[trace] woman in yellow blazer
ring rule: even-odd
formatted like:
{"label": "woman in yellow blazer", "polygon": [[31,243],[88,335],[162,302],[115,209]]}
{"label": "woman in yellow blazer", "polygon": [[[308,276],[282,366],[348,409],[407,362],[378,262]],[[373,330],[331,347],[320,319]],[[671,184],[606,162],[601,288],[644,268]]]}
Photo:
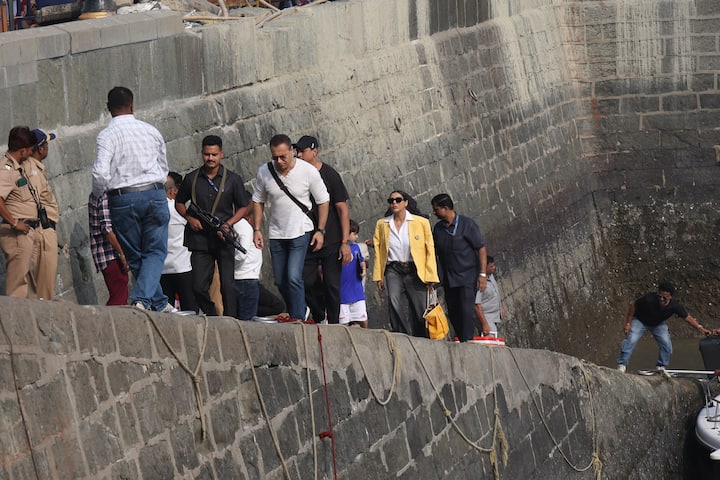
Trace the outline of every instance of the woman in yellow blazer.
{"label": "woman in yellow blazer", "polygon": [[428,288],[439,281],[437,271],[434,242],[429,221],[424,217],[408,211],[408,195],[401,191],[393,191],[387,199],[391,215],[377,221],[373,239],[376,254],[374,259],[373,278],[381,293],[386,287],[388,292],[391,327],[393,331],[416,336],[427,336],[423,315],[426,305]]}

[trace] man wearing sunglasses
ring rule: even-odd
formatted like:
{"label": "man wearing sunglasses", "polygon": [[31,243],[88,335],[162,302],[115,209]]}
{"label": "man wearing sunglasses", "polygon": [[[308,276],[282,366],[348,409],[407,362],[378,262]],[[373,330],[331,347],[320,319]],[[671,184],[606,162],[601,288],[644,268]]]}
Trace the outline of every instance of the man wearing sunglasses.
{"label": "man wearing sunglasses", "polygon": [[679,316],[704,335],[711,335],[711,331],[703,327],[695,318],[688,314],[684,306],[673,299],[675,292],[675,286],[669,282],[663,282],[659,284],[657,292],[650,292],[631,303],[627,315],[624,330],[626,337],[620,346],[621,354],[617,361],[619,371],[625,372],[631,355],[637,343],[646,331],[650,331],[654,337],[659,347],[659,354],[656,366],[658,370],[663,370],[668,366],[672,349],[667,320],[674,315]]}
{"label": "man wearing sunglasses", "polygon": [[[269,144],[272,161],[260,166],[257,173],[253,196],[253,225],[254,231],[253,242],[256,248],[262,249],[265,243],[261,229],[265,204],[269,203],[270,209],[268,234],[272,266],[275,282],[286,303],[290,319],[307,320],[303,271],[304,261],[308,248],[316,252],[323,248],[330,196],[318,170],[307,162],[297,160],[290,138],[282,133],[272,137]],[[313,199],[317,207],[317,216],[314,220],[310,218]]]}
{"label": "man wearing sunglasses", "polygon": [[35,296],[35,287],[31,277],[37,257],[36,229],[40,227],[37,205],[33,196],[25,171],[28,159],[32,153],[36,138],[27,126],[18,126],[11,129],[8,140],[8,149],[4,157],[4,163],[0,169],[0,212],[3,222],[0,226],[0,245],[6,257],[6,295],[15,297],[24,298]]}

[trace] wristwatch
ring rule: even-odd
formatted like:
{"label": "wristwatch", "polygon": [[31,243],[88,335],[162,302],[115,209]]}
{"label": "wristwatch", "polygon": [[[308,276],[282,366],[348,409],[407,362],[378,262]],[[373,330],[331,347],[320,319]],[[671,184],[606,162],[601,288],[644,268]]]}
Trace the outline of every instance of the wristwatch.
{"label": "wristwatch", "polygon": [[326,230],[324,229],[318,229],[315,231],[319,232],[324,235],[326,234]]}

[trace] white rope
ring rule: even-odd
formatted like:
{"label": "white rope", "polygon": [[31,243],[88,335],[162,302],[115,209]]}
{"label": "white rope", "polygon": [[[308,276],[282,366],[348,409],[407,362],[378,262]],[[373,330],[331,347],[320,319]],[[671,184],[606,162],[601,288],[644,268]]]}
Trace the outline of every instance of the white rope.
{"label": "white rope", "polygon": [[200,384],[201,379],[199,371],[203,361],[204,353],[207,341],[208,325],[208,319],[206,315],[202,314],[204,321],[203,339],[200,348],[197,364],[192,371],[189,366],[182,361],[179,356],[174,350],[151,315],[146,311],[133,307],[129,307],[136,311],[142,312],[150,322],[157,332],[166,347],[170,352],[184,371],[190,376],[193,382],[193,387],[201,424],[201,438],[205,440],[207,433],[207,428]]}
{"label": "white rope", "polygon": [[364,375],[367,380],[371,391],[375,399],[380,405],[384,406],[388,404],[392,397],[397,383],[400,377],[400,370],[401,362],[400,353],[389,331],[383,329],[389,349],[394,361],[392,382],[387,397],[382,399],[370,381],[370,377],[362,359],[359,353],[350,328],[345,328],[348,335],[354,351],[357,357]]}
{"label": "white rope", "polygon": [[292,480],[287,463],[285,460],[281,450],[279,440],[275,431],[272,425],[271,420],[266,407],[255,368],[249,343],[246,335],[242,326],[242,320],[234,319],[238,325],[248,357],[253,378],[262,412],[272,439],[277,454],[282,465],[285,476],[288,480]]}
{"label": "white rope", "polygon": [[576,466],[567,456],[553,435],[545,419],[544,413],[539,405],[512,349],[505,347],[509,351],[525,385],[529,392],[540,419],[554,445],[568,465],[577,472],[585,472],[594,466],[597,480],[601,480],[602,464],[599,454],[599,445],[597,424],[597,420],[595,412],[590,379],[589,374],[581,362],[579,365],[580,369],[587,386],[590,400],[590,404],[593,432],[593,452],[588,465],[581,467]]}
{"label": "white rope", "polygon": [[307,345],[306,328],[307,324],[301,323],[303,336],[303,344],[305,352],[305,364],[307,387],[311,416],[312,430],[312,442],[314,466],[314,474],[313,479],[318,480],[318,457],[317,444],[316,440],[317,436],[314,411],[314,405],[312,395],[312,391],[310,369],[309,350]]}
{"label": "white rope", "polygon": [[491,349],[490,352],[492,377],[495,407],[494,410],[494,419],[491,448],[484,448],[469,438],[465,432],[457,425],[451,411],[447,408],[440,391],[435,384],[430,375],[426,365],[419,353],[411,337],[407,338],[421,365],[434,391],[446,418],[450,423],[452,427],[460,436],[463,440],[473,448],[482,453],[486,453],[490,455],[490,460],[493,467],[494,478],[499,480],[499,469],[497,463],[497,457],[495,445],[499,437],[504,463],[507,464],[507,442],[501,428],[499,411],[497,402],[497,398],[494,363]]}

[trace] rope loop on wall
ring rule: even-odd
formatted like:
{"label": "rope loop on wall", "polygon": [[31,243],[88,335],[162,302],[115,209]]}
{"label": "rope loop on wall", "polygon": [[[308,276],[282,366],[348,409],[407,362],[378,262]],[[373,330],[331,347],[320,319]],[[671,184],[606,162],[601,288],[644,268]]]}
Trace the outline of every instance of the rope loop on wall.
{"label": "rope loop on wall", "polygon": [[589,463],[583,467],[576,466],[562,449],[560,444],[554,437],[546,420],[543,412],[524,374],[512,349],[505,347],[510,353],[520,375],[529,393],[539,417],[552,442],[565,461],[571,468],[577,472],[584,472],[594,467],[596,479],[601,480],[602,468],[603,464],[600,458],[597,422],[597,416],[595,412],[594,401],[592,392],[590,375],[581,361],[578,365],[588,390],[593,432],[592,434],[593,444],[593,451]]}
{"label": "rope loop on wall", "polygon": [[401,357],[400,352],[390,332],[386,330],[382,330],[386,338],[388,348],[393,358],[393,376],[389,391],[386,398],[383,400],[371,382],[370,377],[356,345],[351,328],[344,328],[350,340],[354,352],[357,358],[363,373],[368,383],[370,389],[377,403],[383,406],[388,404],[392,397],[396,386],[400,379]]}
{"label": "rope loop on wall", "polygon": [[256,390],[262,413],[279,459],[281,463],[286,480],[291,480],[289,468],[281,450],[280,443],[276,432],[272,425],[270,416],[269,416],[256,371],[249,342],[243,328],[241,320],[233,318],[239,328],[241,335],[248,357],[249,364]]}
{"label": "rope loop on wall", "polygon": [[200,368],[202,364],[207,341],[208,327],[208,319],[206,315],[202,314],[204,320],[203,337],[199,353],[197,364],[192,370],[179,356],[172,347],[152,316],[147,311],[138,309],[134,307],[127,307],[143,313],[150,322],[160,337],[166,347],[181,367],[190,377],[192,381],[196,404],[197,404],[201,426],[201,436],[202,440],[206,440],[207,430],[204,408],[200,386],[201,378],[199,374]]}
{"label": "rope loop on wall", "polygon": [[466,433],[462,430],[456,422],[451,411],[446,405],[440,391],[433,380],[425,363],[418,351],[415,345],[413,338],[408,336],[407,339],[417,357],[424,372],[427,377],[445,416],[452,427],[466,443],[479,452],[488,454],[493,470],[494,479],[499,480],[500,476],[499,470],[497,448],[499,446],[503,465],[507,465],[509,446],[501,425],[497,398],[494,359],[491,347],[489,351],[490,355],[493,389],[493,395],[495,404],[494,411],[494,419],[491,446],[488,448],[483,447],[468,437]]}

